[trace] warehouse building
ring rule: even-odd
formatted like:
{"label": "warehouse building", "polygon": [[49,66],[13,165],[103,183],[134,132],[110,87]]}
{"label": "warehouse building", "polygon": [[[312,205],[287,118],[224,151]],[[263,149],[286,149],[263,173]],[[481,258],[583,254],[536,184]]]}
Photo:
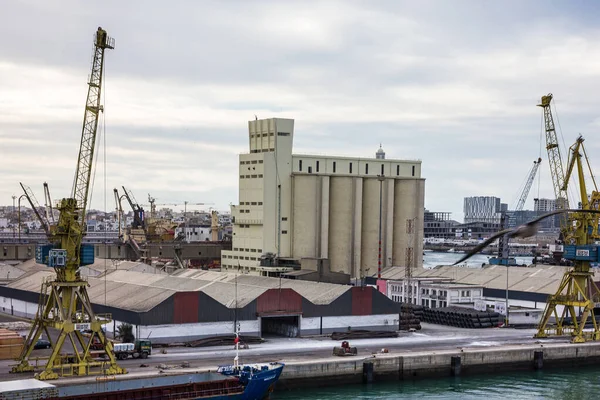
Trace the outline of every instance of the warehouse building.
{"label": "warehouse building", "polygon": [[[103,274],[88,277],[88,293],[96,313],[111,313],[114,321],[103,328],[110,334],[123,322],[133,324],[137,338],[149,338],[156,343],[177,343],[207,337],[234,333],[234,325],[239,322],[241,334],[263,336],[274,335],[292,337],[328,333],[353,329],[397,330],[400,316],[400,304],[396,303],[372,287],[354,287],[345,285],[263,277],[252,275],[185,269],[172,275],[150,272],[138,272],[133,269],[143,267],[134,263],[124,263],[117,270],[108,266]],[[56,275],[51,269],[36,264],[20,277],[0,289],[0,307],[4,313],[30,318],[34,317],[38,309],[39,294],[42,280]]]}
{"label": "warehouse building", "polygon": [[421,161],[386,159],[383,149],[378,150],[375,158],[362,158],[293,154],[294,120],[274,118],[249,122],[249,153],[239,155],[239,205],[232,206],[233,228],[232,251],[222,251],[222,269],[231,271],[239,268],[245,272],[273,277],[283,272],[287,273],[302,265],[302,259],[321,259],[330,272],[347,275],[347,281],[371,275],[379,269],[394,265],[410,265],[420,268],[423,236],[424,180],[421,176]]}
{"label": "warehouse building", "polygon": [[[478,300],[484,300],[488,306],[493,306],[498,303],[505,304],[507,295],[510,310],[517,309],[536,310],[537,318],[546,307],[549,296],[556,294],[565,272],[565,267],[561,266],[539,265],[534,265],[527,267],[510,267],[486,264],[483,268],[474,268],[455,266],[438,266],[434,268],[426,269],[422,268],[411,271],[410,283],[413,288],[412,293],[421,294],[420,301],[428,296],[422,296],[423,290],[420,285],[424,282],[437,280],[441,281],[452,282],[452,285],[444,289],[443,297],[447,299],[447,305],[454,302],[452,298],[453,294],[458,303],[474,303]],[[399,292],[406,293],[407,280],[406,271],[403,267],[391,267],[382,272],[382,279],[370,278],[369,283],[376,281],[380,291],[389,296],[397,296]],[[600,282],[600,269],[592,268],[594,282]],[[559,316],[562,311],[562,306],[556,306]],[[471,289],[464,287],[460,285],[468,285]],[[436,294],[439,301],[439,289]],[[452,290],[461,292],[452,294]],[[576,308],[578,314],[582,311]],[[388,291],[391,286],[393,290]]]}

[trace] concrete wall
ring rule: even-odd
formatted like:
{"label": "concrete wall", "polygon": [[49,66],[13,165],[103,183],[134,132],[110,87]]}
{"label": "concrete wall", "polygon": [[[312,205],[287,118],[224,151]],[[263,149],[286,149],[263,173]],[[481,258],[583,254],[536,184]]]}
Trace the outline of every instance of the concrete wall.
{"label": "concrete wall", "polygon": [[330,177],[330,203],[336,206],[329,206],[329,234],[328,245],[331,271],[342,272],[348,274],[353,275],[351,268],[352,261],[353,235],[354,226],[353,222],[354,210],[354,191],[353,178],[347,177]]}
{"label": "concrete wall", "polygon": [[[135,328],[138,333],[137,337],[146,338],[149,334],[152,341],[158,343],[169,343],[184,342],[213,336],[234,334],[234,321],[227,321],[225,322],[203,323],[177,324],[167,325],[139,326]],[[251,321],[239,321],[240,325],[240,334],[252,336],[260,336],[260,325],[258,320]]]}
{"label": "concrete wall", "polygon": [[293,254],[302,257],[318,257],[317,252],[320,234],[320,210],[321,206],[320,195],[321,190],[319,177],[310,175],[293,177],[293,198],[292,217],[294,222],[292,232],[285,231],[293,235]]}
{"label": "concrete wall", "polygon": [[0,306],[3,313],[9,314],[21,317],[28,318],[34,318],[36,314],[38,309],[38,305],[33,303],[23,301],[0,296]]}
{"label": "concrete wall", "polygon": [[[234,331],[234,324],[232,320],[225,322],[177,324],[144,326],[145,325],[133,325],[133,332],[136,338],[149,338],[154,344],[159,344],[182,343],[207,337],[223,335],[231,335]],[[260,336],[260,326],[257,320],[251,321],[240,321],[240,334],[252,336]],[[117,320],[103,327],[109,337],[114,337],[114,332],[122,322]]]}
{"label": "concrete wall", "polygon": [[[408,260],[407,253],[411,248],[414,269],[422,267],[423,218],[424,210],[423,206],[424,202],[424,180],[396,180],[394,190],[394,228],[392,258],[392,265],[406,266]],[[412,234],[409,233],[408,224],[412,224]]]}
{"label": "concrete wall", "polygon": [[[380,200],[380,182],[376,179],[363,179],[362,206],[361,212],[362,216],[361,227],[361,253],[360,270],[359,275],[353,277],[358,278],[368,275],[371,275],[377,272],[379,249],[379,222]],[[384,226],[382,224],[382,239],[385,234]],[[382,223],[386,217],[382,216]],[[383,253],[381,257],[386,257]],[[386,199],[382,198],[382,202]]]}
{"label": "concrete wall", "polygon": [[380,330],[388,330],[392,331],[397,330],[399,314],[384,314],[382,315],[355,316],[320,317],[306,318],[301,318],[300,326],[301,330],[301,336],[311,335],[328,334],[334,332],[347,331],[349,327],[353,329]]}

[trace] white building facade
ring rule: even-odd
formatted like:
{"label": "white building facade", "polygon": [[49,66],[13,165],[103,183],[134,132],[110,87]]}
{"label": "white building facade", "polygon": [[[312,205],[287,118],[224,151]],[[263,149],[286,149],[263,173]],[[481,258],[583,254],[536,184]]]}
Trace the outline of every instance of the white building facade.
{"label": "white building facade", "polygon": [[387,296],[394,301],[413,304],[418,304],[427,307],[433,308],[446,307],[451,305],[472,304],[483,298],[483,287],[474,285],[458,284],[450,280],[442,278],[412,278],[412,279],[392,280],[387,280]]}
{"label": "white building facade", "polygon": [[554,199],[541,198],[536,200],[534,203],[534,211],[546,212],[550,212],[556,210],[556,200]]}
{"label": "white building facade", "polygon": [[[228,270],[240,268],[245,272],[268,275],[277,269],[260,266],[261,255],[271,253],[280,259],[320,258],[328,260],[331,271],[348,274],[352,279],[377,274],[380,260],[382,269],[388,266],[410,264],[414,267],[422,267],[424,180],[421,176],[421,161],[397,160],[386,159],[382,150],[378,152],[377,158],[356,158],[292,154],[294,119],[268,119],[249,122],[249,153],[239,156],[239,205],[232,206],[233,237],[232,251],[222,251],[222,269]],[[381,231],[381,246],[378,240]]]}
{"label": "white building facade", "polygon": [[500,222],[501,212],[501,202],[500,198],[489,196],[476,196],[472,197],[464,197],[464,222],[467,223],[477,222],[498,223]]}
{"label": "white building facade", "polygon": [[211,225],[190,225],[182,227],[177,227],[175,230],[175,237],[182,235],[187,243],[198,242],[211,241]]}

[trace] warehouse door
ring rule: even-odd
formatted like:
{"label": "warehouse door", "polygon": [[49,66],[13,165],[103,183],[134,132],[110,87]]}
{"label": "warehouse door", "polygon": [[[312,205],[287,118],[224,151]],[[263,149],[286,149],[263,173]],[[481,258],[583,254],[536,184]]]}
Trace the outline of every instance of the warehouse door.
{"label": "warehouse door", "polygon": [[300,314],[295,315],[264,315],[260,317],[261,331],[261,337],[300,337]]}

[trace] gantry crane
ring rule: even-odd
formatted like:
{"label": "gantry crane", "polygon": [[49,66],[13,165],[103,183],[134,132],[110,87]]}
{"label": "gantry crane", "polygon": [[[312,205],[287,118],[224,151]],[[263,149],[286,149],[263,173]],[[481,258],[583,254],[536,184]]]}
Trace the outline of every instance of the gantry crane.
{"label": "gantry crane", "polygon": [[[565,273],[556,293],[550,296],[535,337],[542,338],[552,335],[562,336],[570,334],[573,342],[580,343],[589,340],[600,340],[600,330],[593,311],[595,306],[600,300],[600,291],[593,279],[594,273],[590,271],[590,262],[598,262],[598,245],[594,244],[600,239],[598,228],[600,221],[599,214],[587,212],[585,210],[598,210],[600,205],[600,197],[583,143],[584,139],[580,136],[574,145],[570,147],[567,173],[559,189],[561,193],[566,193],[569,180],[576,166],[581,200],[581,212],[574,213],[569,220],[574,224],[561,227],[563,235],[568,241],[564,245],[564,252],[563,257],[573,261],[574,267]],[[589,198],[586,185],[582,157],[584,157],[594,186]],[[592,330],[584,331],[587,319],[591,318]],[[555,319],[555,325],[549,326],[549,320],[553,315]],[[577,308],[583,310],[578,317],[576,313]]]}
{"label": "gantry crane", "polygon": [[[57,277],[53,280],[43,280],[40,296],[40,301],[37,313],[19,359],[19,364],[13,367],[12,372],[34,371],[34,365],[30,364],[30,355],[41,334],[45,332],[51,344],[52,352],[42,372],[37,375],[38,379],[45,380],[58,378],[60,374],[70,375],[107,374],[123,374],[127,371],[117,365],[112,343],[107,340],[101,327],[111,321],[111,314],[94,314],[87,290],[88,282],[82,279],[78,271],[79,267],[93,262],[93,247],[82,246],[82,239],[86,232],[85,222],[99,113],[104,109],[100,103],[105,49],[114,49],[114,41],[103,28],[98,28],[94,37],[94,54],[86,104],[76,173],[71,197],[62,199],[58,207],[60,213],[57,225],[49,227],[49,239],[51,244],[36,249],[36,258],[54,269]],[[108,361],[95,361],[89,349],[96,336],[105,350]],[[51,329],[59,331],[56,341],[50,333]],[[82,334],[81,330],[92,331],[88,338]],[[65,346],[66,341],[72,349]]]}
{"label": "gantry crane", "polygon": [[[547,96],[542,96],[540,104],[537,105],[542,108],[543,112],[545,131],[546,147],[549,161],[550,169],[556,201],[556,210],[569,209],[569,203],[567,189],[567,181],[565,177],[562,161],[561,153],[555,128],[551,107],[553,96],[550,92]],[[560,220],[561,233],[560,240],[565,242],[570,239],[564,235],[570,235],[570,216],[566,213],[561,215]]]}

